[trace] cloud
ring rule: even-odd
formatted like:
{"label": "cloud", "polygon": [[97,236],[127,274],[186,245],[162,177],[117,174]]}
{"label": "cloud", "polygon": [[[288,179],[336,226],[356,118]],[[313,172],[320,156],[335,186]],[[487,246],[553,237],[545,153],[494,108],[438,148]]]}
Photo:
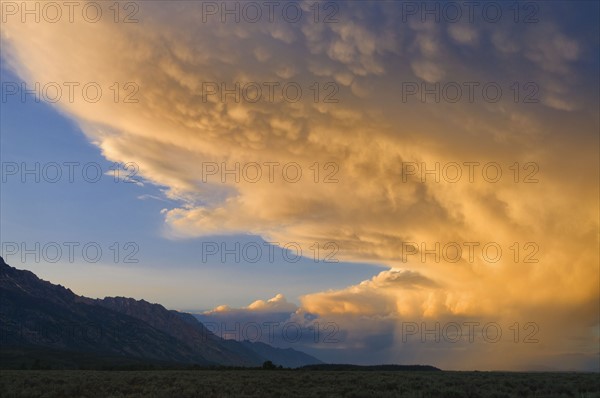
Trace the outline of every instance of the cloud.
{"label": "cloud", "polygon": [[[439,310],[428,305],[436,306],[441,303],[431,304],[431,299],[441,291],[435,282],[415,271],[396,269],[383,271],[369,280],[342,290],[310,294],[302,298],[302,308],[311,313],[326,315],[331,314],[381,316],[398,316],[431,314]],[[429,302],[426,306],[424,302]]]}
{"label": "cloud", "polygon": [[452,39],[456,41],[461,44],[473,45],[477,44],[478,40],[478,32],[471,26],[465,25],[453,24],[449,27],[448,31]]}
{"label": "cloud", "polygon": [[[299,346],[306,344],[311,345],[310,319],[315,317],[296,316],[295,313],[299,310],[298,306],[289,302],[281,293],[267,300],[257,300],[245,307],[239,308],[233,308],[227,305],[220,305],[211,310],[200,313],[195,315],[199,320],[215,333],[223,337],[241,340],[259,341],[280,347],[292,347],[300,349]],[[294,337],[291,342],[286,331],[291,328],[290,336],[294,336],[296,329],[302,329],[298,340]]]}
{"label": "cloud", "polygon": [[418,61],[411,64],[412,68],[416,76],[430,83],[435,83],[441,81],[445,74],[444,70],[439,66],[434,63],[426,61],[418,62]]}
{"label": "cloud", "polygon": [[212,310],[204,312],[205,315],[216,313],[224,314],[230,312],[244,312],[248,313],[253,312],[283,312],[292,313],[297,310],[298,307],[294,304],[287,301],[283,294],[278,294],[272,298],[271,298],[266,301],[262,300],[257,300],[253,302],[246,307],[239,309],[234,309],[226,305],[219,306]]}

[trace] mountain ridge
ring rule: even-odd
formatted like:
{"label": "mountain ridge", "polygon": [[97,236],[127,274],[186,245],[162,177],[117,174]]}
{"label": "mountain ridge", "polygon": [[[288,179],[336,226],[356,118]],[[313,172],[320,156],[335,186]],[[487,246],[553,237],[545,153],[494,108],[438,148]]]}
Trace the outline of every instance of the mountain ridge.
{"label": "mountain ridge", "polygon": [[123,297],[106,297],[102,299],[94,299],[77,295],[68,288],[40,279],[32,272],[11,267],[0,256],[0,339],[2,350],[0,357],[0,368],[13,363],[7,359],[16,352],[61,351],[105,358],[115,358],[186,365],[256,367],[268,360],[285,367],[298,367],[310,364],[321,364],[320,360],[297,350],[281,349],[260,343],[226,340],[212,333],[192,315],[168,309],[159,304]]}

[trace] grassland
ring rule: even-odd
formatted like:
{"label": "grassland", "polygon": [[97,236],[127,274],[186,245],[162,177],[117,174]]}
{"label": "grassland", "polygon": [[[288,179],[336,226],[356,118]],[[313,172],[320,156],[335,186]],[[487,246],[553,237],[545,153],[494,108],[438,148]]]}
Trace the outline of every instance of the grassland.
{"label": "grassland", "polygon": [[17,397],[103,397],[282,397],[458,397],[545,397],[600,398],[600,377],[596,374],[572,373],[507,373],[485,372],[389,372],[270,370],[210,370],[188,371],[61,371],[4,370],[0,372],[0,396],[4,398]]}

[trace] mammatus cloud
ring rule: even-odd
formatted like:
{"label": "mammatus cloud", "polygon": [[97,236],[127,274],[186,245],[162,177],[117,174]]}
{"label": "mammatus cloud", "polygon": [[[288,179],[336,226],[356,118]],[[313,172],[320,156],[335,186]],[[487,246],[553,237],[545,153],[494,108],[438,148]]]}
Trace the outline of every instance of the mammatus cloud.
{"label": "mammatus cloud", "polygon": [[[181,204],[164,210],[166,224],[172,236],[196,237],[217,234],[251,233],[273,242],[298,242],[306,248],[317,242],[337,242],[339,260],[372,262],[390,267],[369,280],[342,290],[308,294],[301,299],[300,309],[335,319],[358,335],[363,321],[369,320],[368,331],[385,330],[397,344],[399,319],[492,319],[506,327],[515,322],[540,324],[540,343],[528,346],[507,345],[478,361],[493,368],[495,361],[509,367],[542,353],[596,355],[598,339],[598,210],[597,206],[598,136],[597,94],[587,89],[593,70],[585,67],[598,51],[574,30],[560,25],[560,15],[544,14],[547,18],[534,25],[488,24],[454,25],[402,21],[400,10],[385,2],[352,2],[341,6],[338,24],[315,24],[310,21],[224,24],[215,18],[203,23],[200,2],[163,7],[160,2],[143,2],[137,24],[118,24],[106,19],[96,23],[22,23],[18,20],[3,23],[2,41],[6,62],[27,82],[97,82],[106,92],[98,102],[61,98],[54,106],[77,121],[87,136],[109,160],[137,163],[145,180],[166,188],[166,196]],[[466,89],[465,82],[494,82],[504,93],[498,102],[488,101],[477,87],[471,102],[466,91],[460,101],[437,101],[420,93],[404,98],[408,82],[418,89],[453,82]],[[233,169],[250,164],[262,165],[263,178],[221,179],[222,173],[207,174],[209,165]],[[215,94],[214,89],[233,87],[254,82],[265,91],[258,101]],[[134,82],[139,89],[136,103],[115,102],[109,86]],[[291,81],[302,88],[301,98],[292,101],[278,89]],[[453,162],[461,166],[462,178],[456,183],[440,169]],[[482,174],[485,164],[499,164],[503,174],[498,182]],[[482,250],[490,242],[502,249],[502,258],[493,262]],[[438,182],[407,165],[436,169],[443,178]],[[538,103],[522,103],[527,94],[537,95]],[[269,99],[267,82],[280,83]],[[426,253],[440,243],[440,258]],[[324,102],[333,86],[337,102]],[[475,166],[472,183],[466,162]],[[253,303],[266,309],[278,302]],[[522,183],[533,172],[536,183]],[[447,355],[462,355],[447,347]],[[303,176],[295,182],[299,167]]]}

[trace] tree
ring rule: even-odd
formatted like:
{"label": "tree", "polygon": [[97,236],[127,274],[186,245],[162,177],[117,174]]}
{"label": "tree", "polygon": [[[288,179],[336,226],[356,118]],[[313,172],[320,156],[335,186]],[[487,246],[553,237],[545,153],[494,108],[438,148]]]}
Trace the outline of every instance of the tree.
{"label": "tree", "polygon": [[276,369],[276,366],[272,361],[268,360],[264,362],[262,366],[262,369],[267,370],[271,370]]}

